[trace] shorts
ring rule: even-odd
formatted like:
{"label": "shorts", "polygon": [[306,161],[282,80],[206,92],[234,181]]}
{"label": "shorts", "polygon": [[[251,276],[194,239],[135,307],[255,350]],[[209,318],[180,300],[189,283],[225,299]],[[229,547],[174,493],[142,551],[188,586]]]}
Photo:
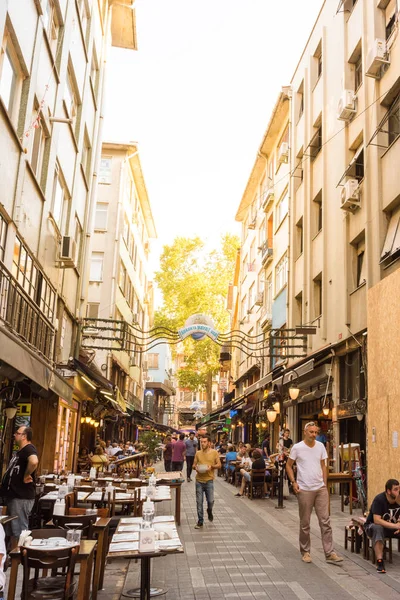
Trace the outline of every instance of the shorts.
{"label": "shorts", "polygon": [[18,538],[23,530],[27,530],[29,527],[29,517],[33,508],[35,500],[33,499],[24,499],[15,498],[7,500],[7,511],[9,516],[17,516],[17,519],[10,521],[7,525],[11,531],[11,535]]}
{"label": "shorts", "polygon": [[243,474],[243,478],[244,478],[246,482],[250,482],[251,476],[249,472],[244,472]]}

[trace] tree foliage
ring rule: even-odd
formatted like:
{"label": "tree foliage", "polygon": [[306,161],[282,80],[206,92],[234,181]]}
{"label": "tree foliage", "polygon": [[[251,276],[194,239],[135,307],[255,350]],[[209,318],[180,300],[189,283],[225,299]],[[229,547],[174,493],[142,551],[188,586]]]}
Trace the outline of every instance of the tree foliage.
{"label": "tree foliage", "polygon": [[[229,283],[232,281],[237,253],[240,244],[237,237],[227,233],[221,240],[220,248],[208,250],[204,242],[199,237],[191,238],[177,237],[172,244],[164,246],[160,261],[160,270],[156,273],[155,280],[163,296],[163,304],[160,310],[156,313],[155,324],[176,330],[182,327],[189,316],[198,313],[204,313],[213,319],[216,329],[221,332],[226,332],[229,326],[229,315],[226,309],[226,301]],[[179,386],[194,391],[206,390],[208,409],[211,403],[212,377],[219,371],[219,357],[220,347],[207,337],[199,341],[189,338],[184,341],[185,367],[177,372]]]}

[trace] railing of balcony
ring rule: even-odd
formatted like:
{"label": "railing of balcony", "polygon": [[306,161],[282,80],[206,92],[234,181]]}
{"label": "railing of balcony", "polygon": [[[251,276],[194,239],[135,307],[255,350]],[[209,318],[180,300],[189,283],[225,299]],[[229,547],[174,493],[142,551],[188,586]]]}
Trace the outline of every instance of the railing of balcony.
{"label": "railing of balcony", "polygon": [[126,402],[135,408],[135,410],[141,410],[141,402],[140,398],[139,398],[130,391],[128,391],[130,390],[126,391],[124,395]]}
{"label": "railing of balcony", "polygon": [[49,361],[52,361],[52,355],[55,330],[53,326],[38,307],[6,268],[0,262],[0,320],[7,325],[30,346],[37,351]]}

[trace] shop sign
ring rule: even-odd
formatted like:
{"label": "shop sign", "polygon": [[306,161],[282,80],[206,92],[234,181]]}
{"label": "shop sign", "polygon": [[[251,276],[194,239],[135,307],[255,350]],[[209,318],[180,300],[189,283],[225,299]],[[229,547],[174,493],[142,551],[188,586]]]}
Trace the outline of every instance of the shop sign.
{"label": "shop sign", "polygon": [[60,398],[62,402],[71,408],[76,411],[78,411],[79,406],[78,402],[72,399],[70,399]]}
{"label": "shop sign", "polygon": [[347,402],[341,403],[335,407],[336,409],[336,416],[338,420],[353,417],[357,416],[356,415],[356,401],[351,401]]}
{"label": "shop sign", "polygon": [[229,428],[225,427],[223,427],[222,430],[224,432],[229,432]]}
{"label": "shop sign", "polygon": [[225,420],[226,425],[230,425],[231,423],[231,418],[226,418],[226,422]]}

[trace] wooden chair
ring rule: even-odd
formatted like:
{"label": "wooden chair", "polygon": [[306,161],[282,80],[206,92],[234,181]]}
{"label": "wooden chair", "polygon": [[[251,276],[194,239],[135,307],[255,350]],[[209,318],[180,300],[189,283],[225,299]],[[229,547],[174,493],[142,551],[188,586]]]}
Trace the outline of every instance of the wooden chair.
{"label": "wooden chair", "polygon": [[250,473],[250,482],[247,483],[248,489],[248,495],[251,500],[259,494],[261,498],[264,496],[265,484],[265,468],[263,469],[252,469]]}
{"label": "wooden chair", "polygon": [[89,539],[93,539],[93,525],[96,521],[97,517],[96,515],[83,515],[79,516],[69,515],[53,515],[53,520],[54,526],[64,529],[78,529],[82,531],[82,537]]}
{"label": "wooden chair", "polygon": [[75,490],[65,495],[65,511],[67,515],[68,513],[70,508],[78,506],[77,505],[77,491]]}
{"label": "wooden chair", "polygon": [[[73,508],[70,508],[68,514],[70,516],[82,516],[86,515],[86,509],[84,508],[77,507]],[[102,518],[109,518],[110,514],[109,513],[109,509],[107,508],[99,508],[97,509],[96,510],[96,516]]]}
{"label": "wooden chair", "polygon": [[[21,561],[23,568],[23,579],[21,600],[67,600],[73,598],[76,591],[76,583],[73,576],[78,549],[75,545],[74,547],[48,549],[44,548],[38,549],[30,547],[21,547]],[[47,573],[50,569],[54,575],[50,576],[39,577],[40,570]],[[34,568],[34,577],[30,580],[30,570]],[[59,573],[58,569],[62,569],[65,573]]]}

